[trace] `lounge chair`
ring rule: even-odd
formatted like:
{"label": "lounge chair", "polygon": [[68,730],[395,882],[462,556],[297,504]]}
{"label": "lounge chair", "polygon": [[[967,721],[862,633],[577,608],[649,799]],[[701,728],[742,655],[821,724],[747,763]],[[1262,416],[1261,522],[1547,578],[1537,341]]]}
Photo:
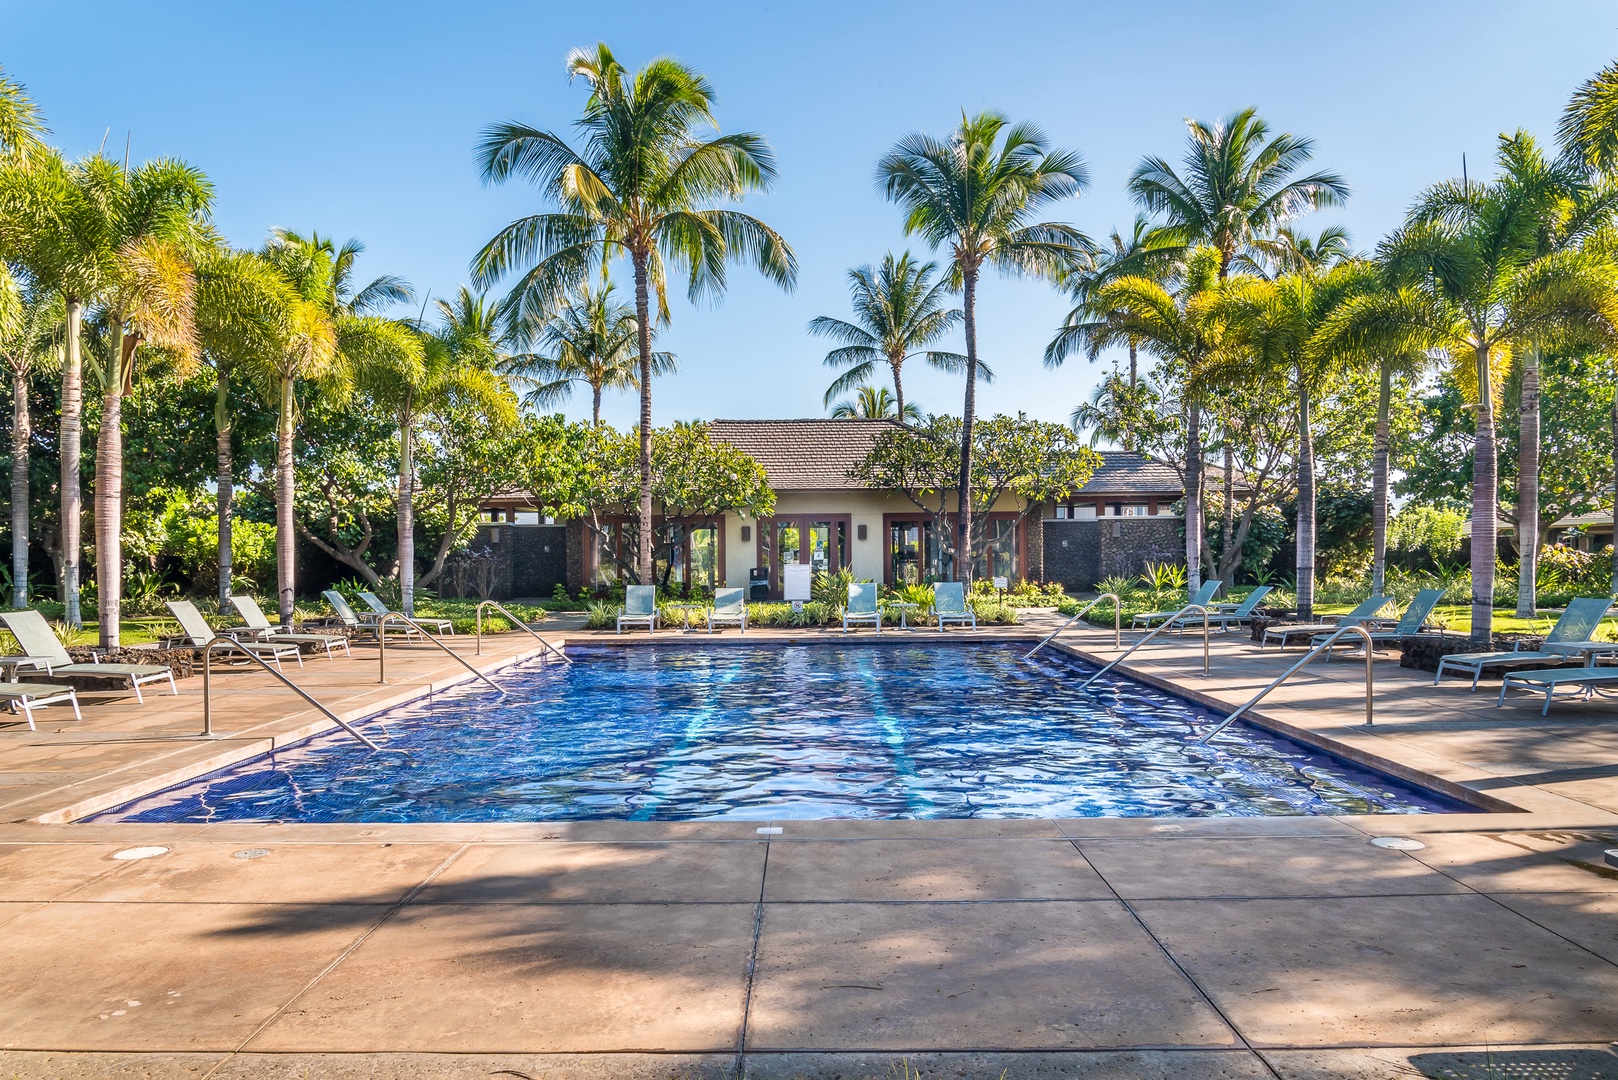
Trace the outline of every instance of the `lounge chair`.
{"label": "lounge chair", "polygon": [[44,683],[0,683],[0,700],[7,704],[13,714],[19,709],[24,713],[29,730],[37,730],[32,710],[63,701],[69,702],[73,708],[75,719],[82,720],[82,715],[73,686]]}
{"label": "lounge chair", "polygon": [[[412,621],[441,635],[454,635],[453,623],[450,619],[415,616],[409,616]],[[399,614],[388,607],[373,591],[360,591],[358,596],[378,619],[389,614]]]}
{"label": "lounge chair", "polygon": [[363,617],[357,613],[341,594],[334,590],[324,590],[321,595],[331,606],[339,622],[344,628],[367,632],[379,638],[384,629],[394,631],[401,634],[408,639],[419,633],[414,627],[402,622],[384,622],[382,616]]}
{"label": "lounge chair", "polygon": [[262,660],[271,660],[279,671],[283,658],[294,658],[302,666],[301,651],[298,646],[253,640],[237,640],[228,633],[216,634],[196,606],[190,600],[166,601],[166,605],[181,625],[183,640],[194,649],[204,649],[215,637],[223,636],[231,638],[240,650],[252,654]]}
{"label": "lounge chair", "polygon": [[967,624],[975,631],[976,625],[975,610],[966,602],[964,582],[939,582],[934,585],[933,613],[941,630],[950,622]]}
{"label": "lounge chair", "polygon": [[616,630],[621,634],[626,624],[631,626],[644,625],[649,633],[655,633],[659,620],[659,615],[656,603],[656,587],[652,585],[627,585],[626,590],[626,601],[623,609],[617,617]]}
{"label": "lounge chair", "polygon": [[[1212,607],[1212,598],[1222,585],[1222,581],[1216,579],[1204,581],[1199,589],[1188,600],[1186,604]],[[1131,622],[1131,629],[1137,629],[1143,626],[1149,627],[1155,623],[1167,621],[1177,615],[1178,611],[1139,613],[1133,616]]]}
{"label": "lounge chair", "polygon": [[0,619],[17,639],[26,658],[43,667],[47,676],[56,675],[117,679],[127,679],[138,701],[143,702],[141,685],[167,680],[174,694],[178,695],[171,668],[163,665],[149,665],[106,663],[75,663],[42,615],[32,610],[0,612]]}
{"label": "lounge chair", "polygon": [[873,583],[850,583],[847,588],[847,601],[843,611],[842,622],[843,633],[847,633],[850,624],[862,624],[868,622],[874,626],[879,634],[881,629],[881,615],[878,607],[877,586]]}
{"label": "lounge chair", "polygon": [[[1444,594],[1444,589],[1428,589],[1419,591],[1405,610],[1397,624],[1387,629],[1371,629],[1369,623],[1377,620],[1368,620],[1367,630],[1370,635],[1373,647],[1380,645],[1396,645],[1419,634],[1426,624],[1426,620]],[[1353,639],[1343,638],[1333,644],[1333,649],[1338,644],[1364,643],[1356,635]],[[1312,644],[1319,646],[1330,634],[1320,634],[1311,639]],[[1330,659],[1331,648],[1327,650],[1326,660]]]}
{"label": "lounge chair", "polygon": [[1337,629],[1353,624],[1370,622],[1389,602],[1388,598],[1381,596],[1372,596],[1358,605],[1348,613],[1330,622],[1318,622],[1306,624],[1282,624],[1266,627],[1260,645],[1265,648],[1273,637],[1284,649],[1293,637],[1303,636],[1311,643],[1318,635],[1328,635]]}
{"label": "lounge chair", "polygon": [[284,632],[271,624],[253,597],[244,595],[230,597],[233,605],[246,623],[247,630],[256,635],[257,640],[298,645],[310,644],[323,648],[328,659],[335,660],[333,649],[340,646],[347,655],[351,655],[347,637],[343,635]]}
{"label": "lounge chair", "polygon": [[[1243,626],[1250,622],[1254,611],[1273,589],[1272,585],[1258,586],[1239,604],[1229,611],[1209,612],[1208,621],[1210,627],[1217,627],[1221,633],[1228,632],[1232,625]],[[1187,629],[1196,629],[1202,624],[1202,616],[1195,614],[1189,614],[1175,621],[1173,628],[1182,633]]]}
{"label": "lounge chair", "polygon": [[708,633],[712,633],[716,625],[736,624],[744,634],[747,626],[747,614],[745,600],[745,590],[741,588],[724,588],[716,590],[713,603],[708,611],[707,620]]}
{"label": "lounge chair", "polygon": [[[1507,669],[1524,666],[1537,669],[1549,664],[1561,665],[1571,657],[1566,653],[1543,648],[1526,652],[1520,650],[1453,654],[1440,658],[1434,681],[1436,686],[1446,669],[1472,674],[1472,691],[1476,688],[1483,672],[1490,668]],[[1587,641],[1613,604],[1612,598],[1579,598],[1571,601],[1544,641],[1544,645],[1568,644]]]}
{"label": "lounge chair", "polygon": [[1618,667],[1588,667],[1581,667],[1548,669],[1519,672],[1505,672],[1496,706],[1504,706],[1507,689],[1514,688],[1544,692],[1544,702],[1540,716],[1547,716],[1555,689],[1568,684],[1583,689],[1585,698],[1591,696],[1601,687],[1618,687]]}

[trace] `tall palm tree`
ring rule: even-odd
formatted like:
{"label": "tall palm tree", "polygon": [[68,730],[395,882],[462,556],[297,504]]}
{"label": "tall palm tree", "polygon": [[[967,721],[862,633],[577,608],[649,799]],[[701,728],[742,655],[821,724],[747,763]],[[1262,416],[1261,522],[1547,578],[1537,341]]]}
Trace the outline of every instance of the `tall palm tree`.
{"label": "tall palm tree", "polygon": [[13,429],[11,435],[11,515],[13,608],[24,608],[28,603],[30,481],[29,466],[32,432],[29,398],[31,376],[55,361],[59,348],[57,331],[64,313],[59,295],[36,288],[22,288],[0,262],[0,357],[10,374],[13,399]]}
{"label": "tall palm tree", "polygon": [[[529,387],[522,402],[537,411],[565,402],[578,382],[591,388],[593,425],[599,426],[602,392],[612,389],[635,389],[639,387],[638,320],[633,306],[615,301],[611,282],[596,290],[582,283],[536,329],[519,326],[516,337],[538,351],[514,354],[503,363],[501,370],[519,384]],[[678,363],[669,351],[653,352],[651,369],[654,376],[674,373]]]}
{"label": "tall palm tree", "polygon": [[920,408],[913,402],[906,402],[901,410],[894,395],[885,387],[859,386],[856,391],[856,397],[851,401],[840,401],[832,408],[830,416],[834,419],[895,419],[909,423],[920,423],[923,418]]}
{"label": "tall palm tree", "polygon": [[517,316],[535,322],[568,291],[616,256],[627,255],[633,268],[640,374],[640,462],[638,579],[653,581],[651,456],[652,300],[655,293],[659,321],[667,321],[666,280],[668,263],[689,273],[689,298],[717,297],[724,291],[727,263],[739,259],[752,263],[770,280],[788,290],[796,283],[796,257],[783,238],[757,218],[711,204],[739,200],[749,192],[768,190],[775,177],[775,160],[763,136],[750,132],[702,138],[704,129],[715,127],[713,89],[703,76],[673,59],[657,59],[631,76],[603,43],[592,51],[574,50],[567,59],[569,75],[584,78],[591,92],[577,126],[584,140],[578,151],[559,135],[512,121],[486,129],[477,152],[486,183],[524,176],[560,210],[526,216],[506,226],[473,258],[474,282],[480,289],[523,267],[509,300]]}
{"label": "tall palm tree", "polygon": [[877,179],[887,198],[905,211],[905,235],[919,235],[933,247],[949,246],[948,282],[962,291],[962,318],[966,347],[966,378],[958,491],[956,578],[969,584],[973,573],[971,478],[976,386],[979,370],[975,297],[982,270],[988,265],[1009,274],[1052,279],[1089,261],[1096,247],[1082,232],[1067,224],[1031,220],[1051,203],[1078,194],[1088,183],[1088,170],[1077,152],[1048,149],[1045,135],[1031,124],[1010,125],[1000,114],[985,112],[970,118],[963,113],[961,124],[946,142],[918,132],[907,136],[878,162]]}
{"label": "tall palm tree", "polygon": [[962,370],[966,358],[954,353],[925,349],[961,321],[962,311],[945,306],[950,284],[946,280],[932,281],[938,270],[936,262],[916,263],[908,251],[897,257],[887,252],[880,267],[862,266],[847,272],[854,315],[853,323],[821,315],[809,323],[810,333],[839,341],[842,346],[825,355],[826,366],[848,368],[826,390],[822,405],[829,405],[834,398],[869,381],[878,363],[888,364],[894,383],[895,415],[908,418],[901,372],[906,360],[918,354],[934,367],[951,372]]}

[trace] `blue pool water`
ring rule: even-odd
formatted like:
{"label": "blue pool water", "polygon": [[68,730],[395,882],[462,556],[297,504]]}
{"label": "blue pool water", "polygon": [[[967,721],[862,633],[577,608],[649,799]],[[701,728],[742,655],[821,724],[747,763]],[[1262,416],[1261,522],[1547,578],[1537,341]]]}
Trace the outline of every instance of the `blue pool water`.
{"label": "blue pool water", "polygon": [[250,820],[330,822],[904,818],[1269,815],[1452,812],[1468,808],[1253,728],[1235,725],[1206,747],[1192,741],[1217,718],[1183,700],[1120,677],[1079,690],[1085,669],[1055,653],[1022,662],[1022,648],[996,645],[814,645],[571,649],[576,664],[514,667],[498,676],[509,696],[470,686],[382,715],[363,729],[410,754],[371,753],[345,735],[327,735],[195,780],[101,815],[105,819],[152,822]]}

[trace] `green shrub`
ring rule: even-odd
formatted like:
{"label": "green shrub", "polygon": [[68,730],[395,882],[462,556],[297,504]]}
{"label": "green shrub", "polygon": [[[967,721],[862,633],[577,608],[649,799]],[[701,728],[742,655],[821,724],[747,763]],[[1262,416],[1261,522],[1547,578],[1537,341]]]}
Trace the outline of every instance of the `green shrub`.
{"label": "green shrub", "polygon": [[979,624],[996,625],[1016,625],[1019,621],[1017,611],[1011,606],[996,599],[986,599],[974,597],[970,602]]}
{"label": "green shrub", "polygon": [[615,627],[618,615],[622,612],[622,606],[608,601],[597,601],[589,604],[587,610],[586,628],[593,629],[603,629]]}

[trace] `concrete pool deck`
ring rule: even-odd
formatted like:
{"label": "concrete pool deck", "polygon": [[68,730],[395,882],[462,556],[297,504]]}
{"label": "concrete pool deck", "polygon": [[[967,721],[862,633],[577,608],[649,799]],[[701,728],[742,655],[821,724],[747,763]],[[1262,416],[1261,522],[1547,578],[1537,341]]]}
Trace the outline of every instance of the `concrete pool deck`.
{"label": "concrete pool deck", "polygon": [[[1618,873],[1601,859],[1618,841],[1618,710],[1610,700],[1556,706],[1544,721],[1528,698],[1496,711],[1493,696],[1378,664],[1376,724],[1363,725],[1362,663],[1341,660],[1304,672],[1262,708],[1260,720],[1357,758],[1499,799],[1508,813],[1324,818],[402,825],[65,823],[82,814],[308,733],[326,722],[260,673],[222,676],[217,739],[200,740],[200,679],[181,681],[182,697],[88,705],[82,725],[49,709],[34,734],[17,722],[0,730],[0,1077],[736,1077],[1000,1077],[1618,1077]],[[344,716],[360,717],[467,676],[441,652],[389,647],[389,686],[377,687],[374,649],[345,662],[309,659],[298,680]],[[1201,677],[1201,641],[1190,636],[1134,654],[1126,672],[1229,709],[1284,668],[1279,654],[1215,636],[1211,678]],[[470,639],[450,642],[480,667],[497,668],[533,651],[527,635],[501,635],[474,659]],[[1109,660],[1111,632],[1078,631],[1074,645]],[[748,641],[841,639],[815,631],[749,631]],[[1417,839],[1424,847],[1397,851],[1369,843],[1383,834]],[[138,845],[169,848],[155,858],[121,861],[111,855]],[[985,630],[980,639],[1027,638],[1038,627]],[[668,644],[705,644],[706,635],[657,635]]]}

